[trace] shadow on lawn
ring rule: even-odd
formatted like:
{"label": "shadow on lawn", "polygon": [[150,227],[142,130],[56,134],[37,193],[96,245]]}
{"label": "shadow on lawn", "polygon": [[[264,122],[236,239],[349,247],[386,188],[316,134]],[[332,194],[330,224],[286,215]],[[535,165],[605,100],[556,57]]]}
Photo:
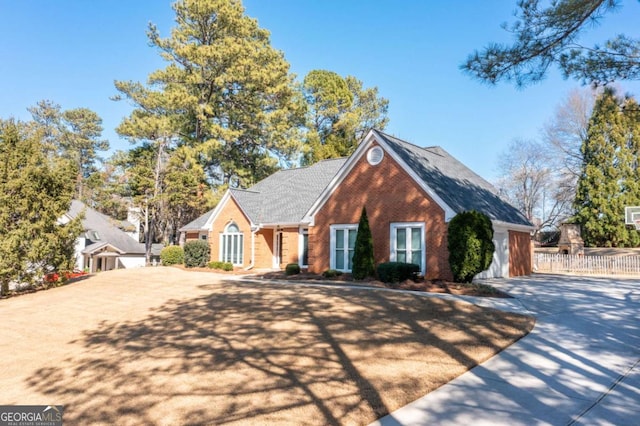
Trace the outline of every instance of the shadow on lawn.
{"label": "shadow on lawn", "polygon": [[[411,401],[458,375],[500,350],[505,343],[521,337],[523,328],[532,329],[533,320],[512,314],[483,309],[470,305],[406,294],[357,290],[284,288],[280,286],[234,283],[203,285],[211,294],[189,300],[169,301],[139,321],[125,322],[105,321],[96,329],[86,331],[83,339],[70,343],[84,348],[84,354],[66,360],[60,365],[39,370],[28,382],[32,387],[65,405],[65,421],[70,423],[147,424],[277,423],[282,424],[366,424]],[[502,326],[504,318],[517,323],[518,327]]]}

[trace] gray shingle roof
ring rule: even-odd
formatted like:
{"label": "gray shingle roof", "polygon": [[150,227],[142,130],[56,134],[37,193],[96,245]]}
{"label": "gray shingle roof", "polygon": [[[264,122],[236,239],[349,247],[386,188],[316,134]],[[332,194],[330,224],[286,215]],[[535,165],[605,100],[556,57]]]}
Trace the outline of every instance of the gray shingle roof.
{"label": "gray shingle roof", "polygon": [[117,248],[127,254],[145,254],[144,244],[138,242],[116,226],[121,223],[87,206],[83,203],[77,200],[73,200],[68,213],[68,217],[75,218],[84,211],[84,217],[82,224],[90,244],[97,244],[96,248],[102,243],[107,243]]}
{"label": "gray shingle roof", "polygon": [[254,223],[272,224],[277,223],[299,223],[334,177],[345,162],[346,158],[324,160],[307,167],[283,170],[279,171],[246,190],[232,189],[231,193],[238,202],[243,210]]}
{"label": "gray shingle roof", "polygon": [[498,196],[498,192],[492,185],[449,154],[445,150],[438,146],[422,148],[376,130],[374,130],[377,136],[384,140],[411,169],[456,213],[472,210],[480,211],[492,219],[509,223],[528,226],[533,226],[521,212]]}
{"label": "gray shingle roof", "polygon": [[215,209],[212,209],[207,212],[201,216],[184,226],[179,229],[180,232],[192,231],[196,231],[203,230],[206,223],[214,212]]}

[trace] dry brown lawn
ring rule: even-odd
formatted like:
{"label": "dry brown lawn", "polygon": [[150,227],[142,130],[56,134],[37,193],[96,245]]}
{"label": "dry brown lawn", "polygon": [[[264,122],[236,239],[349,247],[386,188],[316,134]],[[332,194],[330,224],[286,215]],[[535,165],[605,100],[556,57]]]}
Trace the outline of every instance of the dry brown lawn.
{"label": "dry brown lawn", "polygon": [[535,322],[532,318],[419,295],[357,289],[315,288],[287,285],[236,283],[206,273],[190,273],[171,268],[152,269],[108,272],[69,286],[0,301],[0,319],[13,331],[16,344],[0,341],[0,358],[4,367],[0,372],[1,404],[65,404],[64,424],[292,424],[337,424],[364,425],[418,398],[487,359],[528,332]]}

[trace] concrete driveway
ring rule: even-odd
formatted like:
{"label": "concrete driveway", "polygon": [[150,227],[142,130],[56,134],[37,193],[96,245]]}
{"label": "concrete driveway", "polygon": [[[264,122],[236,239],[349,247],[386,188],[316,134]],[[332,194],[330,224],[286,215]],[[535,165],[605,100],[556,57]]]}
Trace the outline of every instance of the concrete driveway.
{"label": "concrete driveway", "polygon": [[490,280],[490,284],[515,296],[525,309],[537,317],[536,326],[530,334],[491,359],[417,401],[392,413],[374,424],[381,425],[427,425],[636,425],[640,424],[640,280],[565,276],[537,275],[532,278]]}

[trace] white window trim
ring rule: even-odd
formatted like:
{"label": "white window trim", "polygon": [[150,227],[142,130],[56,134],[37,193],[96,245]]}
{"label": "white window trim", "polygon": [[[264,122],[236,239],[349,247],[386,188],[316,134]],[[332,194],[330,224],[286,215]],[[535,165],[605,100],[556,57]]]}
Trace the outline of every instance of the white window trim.
{"label": "white window trim", "polygon": [[[242,256],[237,256],[240,263],[231,263],[235,266],[242,266],[244,261],[244,234],[236,223],[232,221],[228,223],[225,227],[223,231],[220,235],[219,242],[219,261],[223,262],[227,260],[224,259],[225,252],[224,251],[224,241],[226,236],[241,236],[241,244],[235,249],[237,250],[241,247],[242,252]],[[238,227],[239,232],[227,232],[227,229],[232,225]]]}
{"label": "white window trim", "polygon": [[[308,242],[309,230],[309,229],[305,227],[301,227],[299,228],[298,251],[299,257],[299,261],[298,263],[301,268],[308,268],[309,265],[303,263],[304,255],[304,237],[306,234]],[[308,246],[307,249],[308,251]]]}
{"label": "white window trim", "polygon": [[426,255],[425,222],[392,222],[390,225],[390,232],[389,236],[390,240],[390,261],[395,262],[396,260],[396,241],[397,243],[396,233],[397,229],[402,228],[421,228],[421,238],[422,250],[421,263],[420,268],[423,275],[426,273],[425,263]]}
{"label": "white window trim", "polygon": [[336,266],[335,250],[336,244],[336,230],[358,230],[358,224],[335,224],[330,226],[330,269],[334,269],[343,272],[351,272],[351,269],[337,269]]}

